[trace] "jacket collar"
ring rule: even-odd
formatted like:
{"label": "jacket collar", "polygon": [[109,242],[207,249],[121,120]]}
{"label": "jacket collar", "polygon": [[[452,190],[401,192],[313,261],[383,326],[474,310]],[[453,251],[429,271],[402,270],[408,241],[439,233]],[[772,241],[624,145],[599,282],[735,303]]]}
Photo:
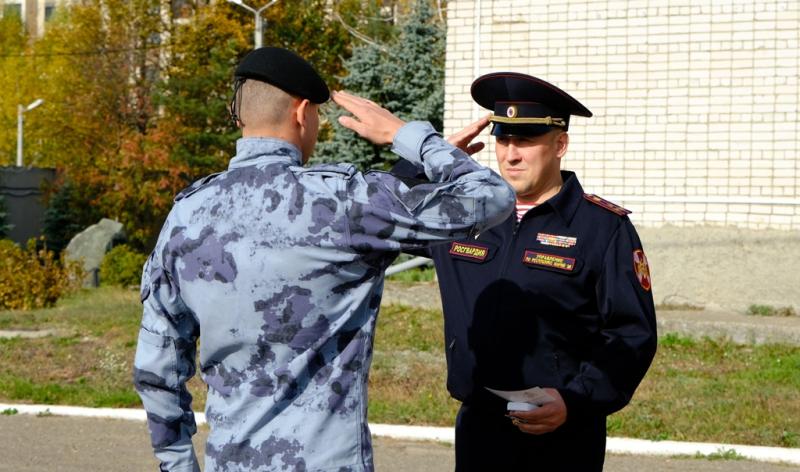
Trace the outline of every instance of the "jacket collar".
{"label": "jacket collar", "polygon": [[237,150],[236,156],[229,162],[229,169],[237,168],[259,164],[273,162],[285,162],[295,165],[302,165],[302,159],[300,150],[293,144],[286,141],[275,138],[263,137],[250,137],[238,139],[236,144]]}
{"label": "jacket collar", "polygon": [[559,192],[544,203],[555,209],[554,210],[564,221],[568,225],[570,225],[580,203],[584,198],[584,191],[574,172],[568,171],[561,171],[563,185]]}

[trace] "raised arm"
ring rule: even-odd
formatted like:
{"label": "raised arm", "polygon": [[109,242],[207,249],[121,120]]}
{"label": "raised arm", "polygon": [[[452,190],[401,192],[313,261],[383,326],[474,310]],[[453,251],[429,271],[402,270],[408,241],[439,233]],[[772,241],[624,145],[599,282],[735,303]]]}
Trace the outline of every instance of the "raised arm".
{"label": "raised arm", "polygon": [[[427,122],[406,123],[372,102],[339,91],[333,95],[335,101],[352,113],[354,117],[341,117],[340,122],[376,144],[392,144],[393,152],[422,168],[430,182],[410,187],[397,176],[383,172],[371,172],[351,179],[349,193],[353,198],[349,210],[351,225],[350,235],[354,246],[366,250],[393,250],[418,248],[448,240],[463,238],[482,231],[505,220],[513,209],[514,193],[498,174],[472,160],[467,153],[444,140]],[[473,136],[487,125],[476,124]]]}

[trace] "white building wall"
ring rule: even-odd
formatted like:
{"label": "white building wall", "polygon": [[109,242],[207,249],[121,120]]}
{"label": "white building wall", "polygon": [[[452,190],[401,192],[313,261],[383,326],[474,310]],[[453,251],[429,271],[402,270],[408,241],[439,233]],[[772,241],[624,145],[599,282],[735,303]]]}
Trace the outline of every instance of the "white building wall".
{"label": "white building wall", "polygon": [[[757,228],[800,229],[800,80],[800,1],[685,0],[681,1],[637,0],[619,1],[603,0],[449,0],[447,33],[445,131],[449,135],[487,112],[472,102],[468,89],[477,75],[498,71],[520,71],[548,80],[577,98],[595,114],[593,118],[573,117],[570,128],[571,144],[563,167],[577,172],[586,191],[598,194],[633,210],[632,220],[648,226],[712,224]],[[487,129],[482,139],[491,145],[476,158],[493,166],[494,150]]]}

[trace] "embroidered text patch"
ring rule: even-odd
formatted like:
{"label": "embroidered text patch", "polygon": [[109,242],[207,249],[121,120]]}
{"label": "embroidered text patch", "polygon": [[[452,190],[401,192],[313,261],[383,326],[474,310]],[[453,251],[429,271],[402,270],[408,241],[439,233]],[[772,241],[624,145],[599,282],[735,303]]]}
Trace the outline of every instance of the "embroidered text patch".
{"label": "embroidered text patch", "polygon": [[525,264],[534,265],[552,268],[570,272],[575,268],[575,259],[561,256],[526,250],[524,254],[523,261]]}
{"label": "embroidered text patch", "polygon": [[487,247],[473,245],[457,242],[453,242],[449,251],[450,254],[457,256],[461,256],[480,261],[484,261],[487,257],[489,251]]}

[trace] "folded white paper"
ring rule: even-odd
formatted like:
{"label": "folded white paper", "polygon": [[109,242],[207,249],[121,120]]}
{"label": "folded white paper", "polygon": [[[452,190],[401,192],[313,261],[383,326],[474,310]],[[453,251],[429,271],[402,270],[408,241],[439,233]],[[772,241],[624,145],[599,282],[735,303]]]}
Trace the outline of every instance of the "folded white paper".
{"label": "folded white paper", "polygon": [[556,400],[548,394],[541,387],[535,387],[524,390],[514,391],[507,391],[497,390],[485,387],[488,390],[498,396],[510,402],[527,403],[535,405],[542,405]]}

